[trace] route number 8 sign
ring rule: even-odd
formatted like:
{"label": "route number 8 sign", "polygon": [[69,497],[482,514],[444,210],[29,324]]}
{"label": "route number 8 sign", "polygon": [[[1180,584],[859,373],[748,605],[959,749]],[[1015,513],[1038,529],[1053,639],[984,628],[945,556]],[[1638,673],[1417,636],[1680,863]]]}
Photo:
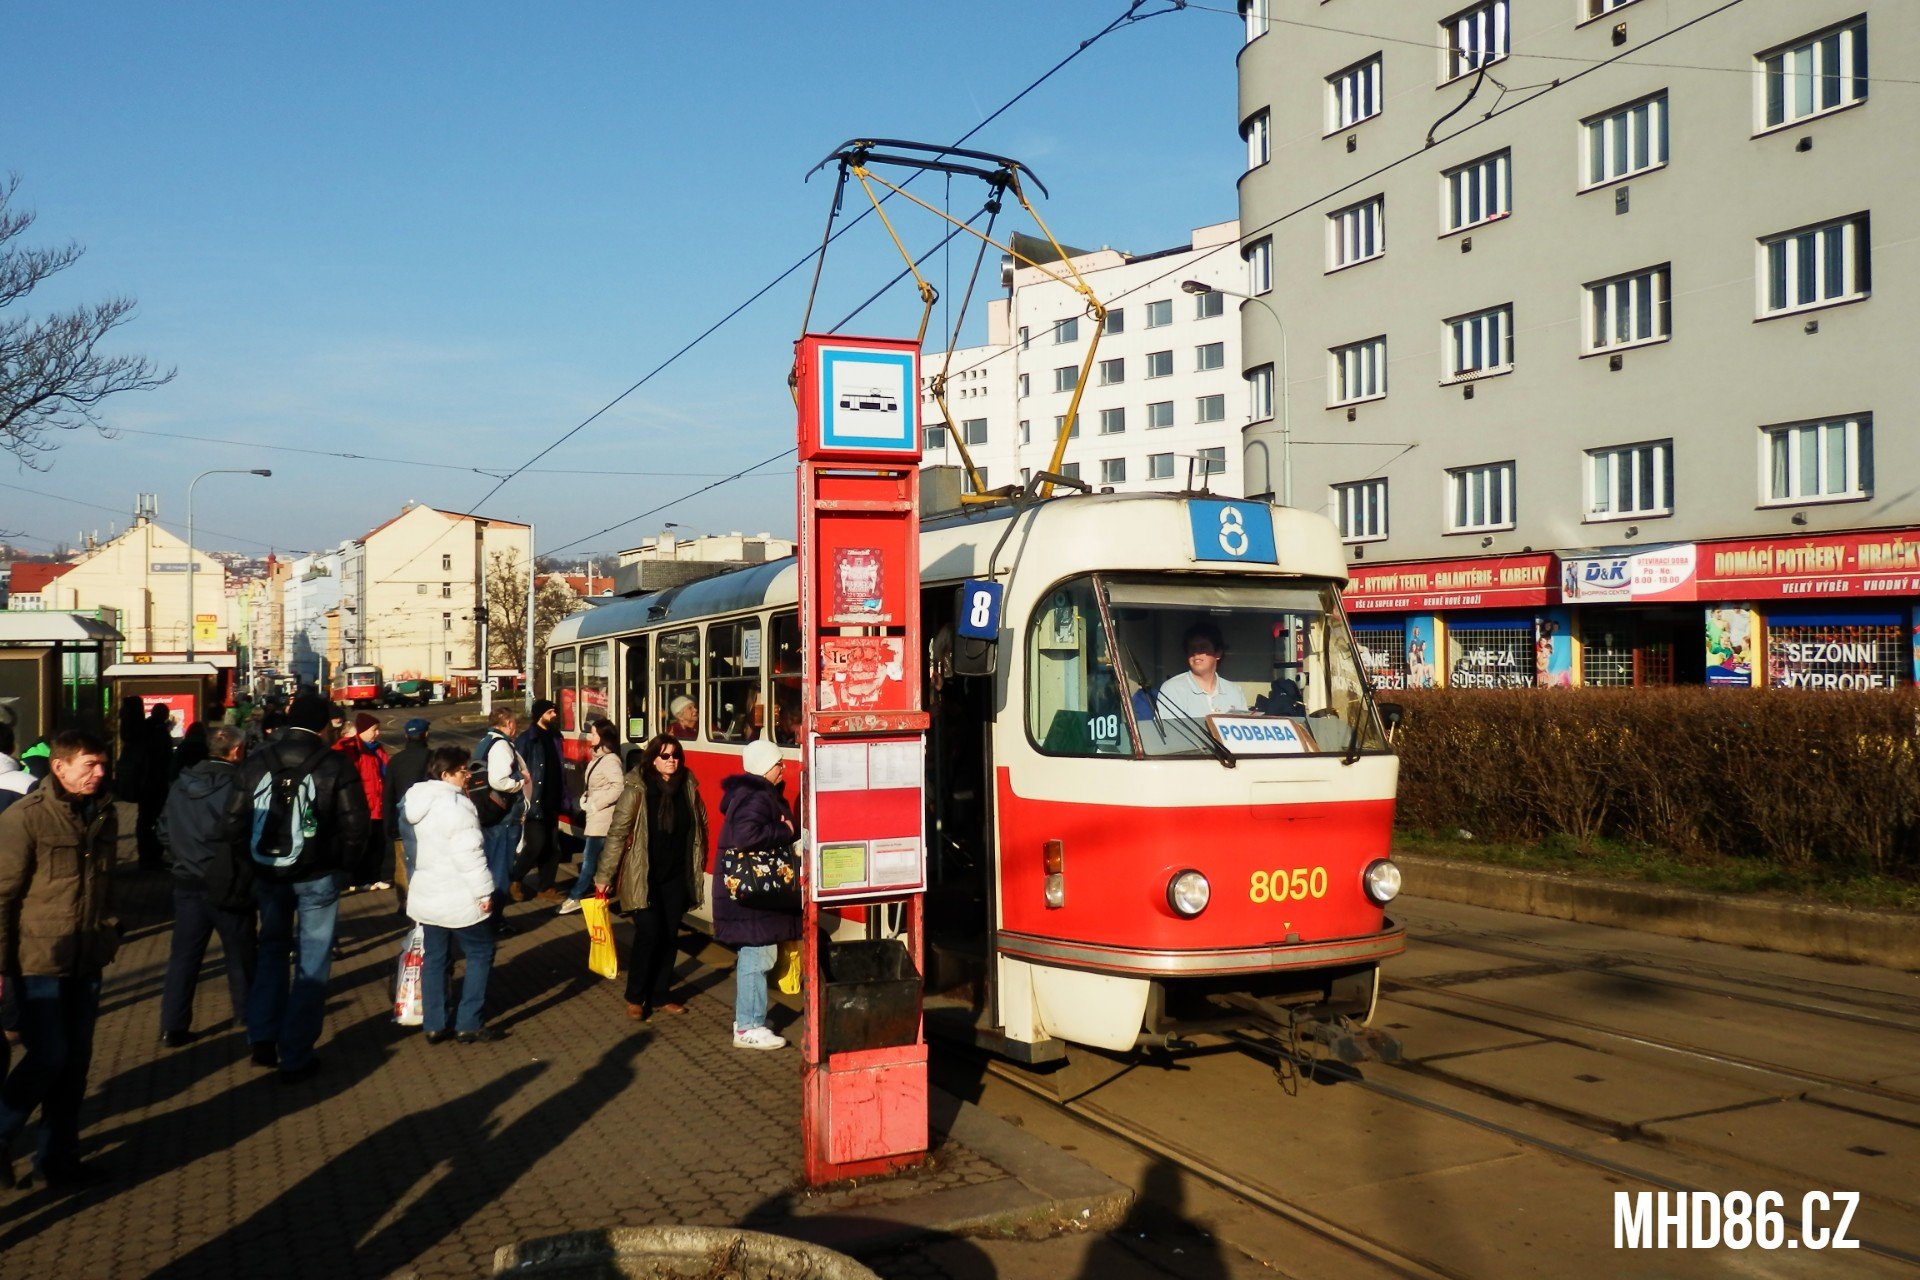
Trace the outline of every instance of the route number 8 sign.
{"label": "route number 8 sign", "polygon": [[1191,528],[1193,557],[1199,561],[1276,563],[1276,551],[1271,507],[1260,501],[1193,500],[1188,503]]}

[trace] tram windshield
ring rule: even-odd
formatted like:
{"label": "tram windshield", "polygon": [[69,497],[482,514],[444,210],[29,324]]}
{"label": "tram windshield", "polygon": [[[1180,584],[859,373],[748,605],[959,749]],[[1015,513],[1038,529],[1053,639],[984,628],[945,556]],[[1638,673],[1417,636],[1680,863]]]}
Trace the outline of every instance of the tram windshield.
{"label": "tram windshield", "polygon": [[1086,756],[1218,757],[1243,754],[1385,752],[1387,748],[1334,585],[1262,580],[1209,581],[1166,575],[1090,575],[1060,584],[1031,620],[1027,649],[1028,724],[1034,741],[1048,754]]}

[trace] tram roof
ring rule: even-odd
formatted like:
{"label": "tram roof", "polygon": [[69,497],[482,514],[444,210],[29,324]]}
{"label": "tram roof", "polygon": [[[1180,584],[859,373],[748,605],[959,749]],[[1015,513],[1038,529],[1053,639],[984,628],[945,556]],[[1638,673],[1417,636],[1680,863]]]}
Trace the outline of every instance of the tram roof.
{"label": "tram roof", "polygon": [[[797,601],[796,558],[789,556],[643,595],[595,605],[560,622],[550,643],[568,643],[756,608],[772,603],[787,604]],[[962,529],[994,527],[1029,511],[1038,519],[1098,505],[1182,502],[1189,499],[1220,500],[1211,494],[1146,492],[1138,493],[1072,495],[1019,509],[1011,505],[971,506],[922,521],[922,541]],[[1337,539],[1328,525],[1327,540],[1333,556],[1324,569],[1343,581],[1347,575]]]}

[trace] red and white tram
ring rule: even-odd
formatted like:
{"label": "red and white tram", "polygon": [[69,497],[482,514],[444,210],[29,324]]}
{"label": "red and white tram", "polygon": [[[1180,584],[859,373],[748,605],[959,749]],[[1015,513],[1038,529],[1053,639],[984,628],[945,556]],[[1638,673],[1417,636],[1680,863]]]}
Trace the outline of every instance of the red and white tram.
{"label": "red and white tram", "polygon": [[[1109,493],[962,511],[922,526],[922,624],[927,643],[929,888],[926,903],[929,1013],[943,992],[962,996],[981,1041],[1028,1062],[1057,1058],[1067,1043],[1124,1051],[1200,1032],[1288,1025],[1351,1052],[1364,1051],[1380,962],[1404,949],[1404,930],[1385,914],[1400,877],[1388,859],[1397,769],[1339,603],[1346,565],[1334,527],[1310,512],[1192,496]],[[636,748],[690,698],[700,718],[685,750],[710,806],[750,740],[767,736],[798,758],[801,660],[794,561],[782,560],[591,609],[560,622],[550,636],[547,677],[574,767],[585,757],[587,723],[606,714]],[[957,586],[971,577],[1005,584],[997,661],[954,651]],[[1235,688],[1210,700],[1182,692],[1190,638],[1224,638],[1218,673]],[[1246,551],[1238,522],[1269,515],[1273,539],[1244,560],[1224,558],[1206,542]],[[1245,714],[1205,714],[1238,703]]]}

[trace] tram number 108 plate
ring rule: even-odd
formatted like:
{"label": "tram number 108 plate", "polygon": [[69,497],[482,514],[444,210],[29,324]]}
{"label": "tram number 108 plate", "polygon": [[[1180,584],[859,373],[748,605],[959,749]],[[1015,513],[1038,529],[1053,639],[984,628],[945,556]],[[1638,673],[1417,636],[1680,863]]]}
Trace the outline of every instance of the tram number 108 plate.
{"label": "tram number 108 plate", "polygon": [[1250,885],[1250,900],[1255,903],[1298,901],[1324,898],[1327,892],[1328,878],[1325,867],[1314,867],[1310,869],[1293,869],[1257,870],[1252,873]]}

